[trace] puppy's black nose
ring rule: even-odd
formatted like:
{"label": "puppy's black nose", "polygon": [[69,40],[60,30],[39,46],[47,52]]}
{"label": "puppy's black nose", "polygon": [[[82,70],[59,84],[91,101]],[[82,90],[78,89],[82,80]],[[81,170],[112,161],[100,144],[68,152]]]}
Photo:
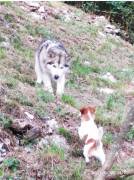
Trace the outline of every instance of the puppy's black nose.
{"label": "puppy's black nose", "polygon": [[54,77],[55,80],[59,79],[59,77],[60,76],[56,75]]}

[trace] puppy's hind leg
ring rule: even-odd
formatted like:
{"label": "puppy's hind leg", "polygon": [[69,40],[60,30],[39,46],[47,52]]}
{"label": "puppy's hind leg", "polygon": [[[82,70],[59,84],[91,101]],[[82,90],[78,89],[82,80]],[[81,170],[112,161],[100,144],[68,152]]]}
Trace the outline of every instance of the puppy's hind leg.
{"label": "puppy's hind leg", "polygon": [[85,158],[86,163],[89,163],[90,159],[89,161],[89,156],[88,151],[89,153],[89,149],[88,145],[85,145],[83,149],[83,154]]}
{"label": "puppy's hind leg", "polygon": [[102,146],[101,145],[95,153],[94,156],[99,160],[100,160],[102,166],[105,162],[105,154]]}

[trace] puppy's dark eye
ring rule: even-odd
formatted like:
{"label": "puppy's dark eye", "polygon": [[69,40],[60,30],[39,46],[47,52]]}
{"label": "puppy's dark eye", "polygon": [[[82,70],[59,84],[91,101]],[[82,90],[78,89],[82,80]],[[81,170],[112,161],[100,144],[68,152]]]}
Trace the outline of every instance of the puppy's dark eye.
{"label": "puppy's dark eye", "polygon": [[55,53],[51,52],[50,54],[49,52],[49,57],[52,58],[56,57],[55,56]]}
{"label": "puppy's dark eye", "polygon": [[53,65],[54,68],[56,68],[56,65]]}
{"label": "puppy's dark eye", "polygon": [[49,62],[46,64],[52,65],[54,63],[50,61],[51,62]]}
{"label": "puppy's dark eye", "polygon": [[65,64],[64,67],[68,68],[70,66],[67,64]]}

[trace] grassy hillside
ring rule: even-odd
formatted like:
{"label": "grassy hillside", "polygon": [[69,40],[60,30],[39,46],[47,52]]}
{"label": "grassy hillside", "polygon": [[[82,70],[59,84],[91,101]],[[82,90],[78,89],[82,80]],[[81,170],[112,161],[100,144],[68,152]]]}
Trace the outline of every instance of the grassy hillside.
{"label": "grassy hillside", "polygon": [[[97,123],[104,126],[105,131],[104,144],[106,152],[108,151],[115,135],[120,129],[120,125],[122,121],[122,115],[125,103],[125,97],[133,98],[134,92],[134,47],[117,36],[104,33],[104,26],[109,22],[105,19],[97,17],[91,24],[90,21],[93,15],[87,14],[78,9],[59,2],[59,3],[42,2],[40,5],[46,7],[43,13],[39,12],[39,7],[32,6],[22,2],[1,2],[0,5],[0,126],[0,144],[8,140],[6,154],[1,158],[0,179],[31,179],[71,179],[86,179],[86,175],[90,168],[86,166],[83,158],[81,155],[81,146],[78,140],[77,130],[79,123],[78,114],[78,110],[81,106],[89,104],[97,107],[96,118]],[[35,50],[42,38],[53,38],[62,42],[71,56],[71,70],[66,85],[65,94],[60,101],[51,95],[43,90],[41,86],[36,85],[36,78],[34,70],[34,56]],[[25,135],[17,133],[11,129],[11,122],[17,119],[26,119],[25,111],[34,116],[33,123],[45,129],[44,119],[48,117],[57,121],[59,127],[55,134],[57,134],[64,138],[67,144],[63,149],[51,142],[49,146],[45,145],[42,149],[39,144],[47,135],[43,135],[35,140],[30,141],[25,139]],[[134,133],[132,128],[124,141],[124,148],[121,152],[126,154],[120,156],[113,169],[118,169],[124,161],[123,167],[133,167],[133,162],[134,152],[132,148]],[[104,76],[108,73],[116,80],[114,81]],[[96,164],[93,163],[91,169],[96,170]],[[68,144],[69,150],[65,151]],[[106,87],[110,93],[106,91]]]}

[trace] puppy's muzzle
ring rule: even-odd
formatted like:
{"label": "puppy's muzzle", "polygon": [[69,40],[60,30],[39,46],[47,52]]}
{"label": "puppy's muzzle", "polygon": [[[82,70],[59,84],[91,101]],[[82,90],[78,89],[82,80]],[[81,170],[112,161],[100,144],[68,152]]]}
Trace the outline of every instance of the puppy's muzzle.
{"label": "puppy's muzzle", "polygon": [[56,74],[54,77],[55,80],[58,80],[59,78],[58,74],[57,76]]}

